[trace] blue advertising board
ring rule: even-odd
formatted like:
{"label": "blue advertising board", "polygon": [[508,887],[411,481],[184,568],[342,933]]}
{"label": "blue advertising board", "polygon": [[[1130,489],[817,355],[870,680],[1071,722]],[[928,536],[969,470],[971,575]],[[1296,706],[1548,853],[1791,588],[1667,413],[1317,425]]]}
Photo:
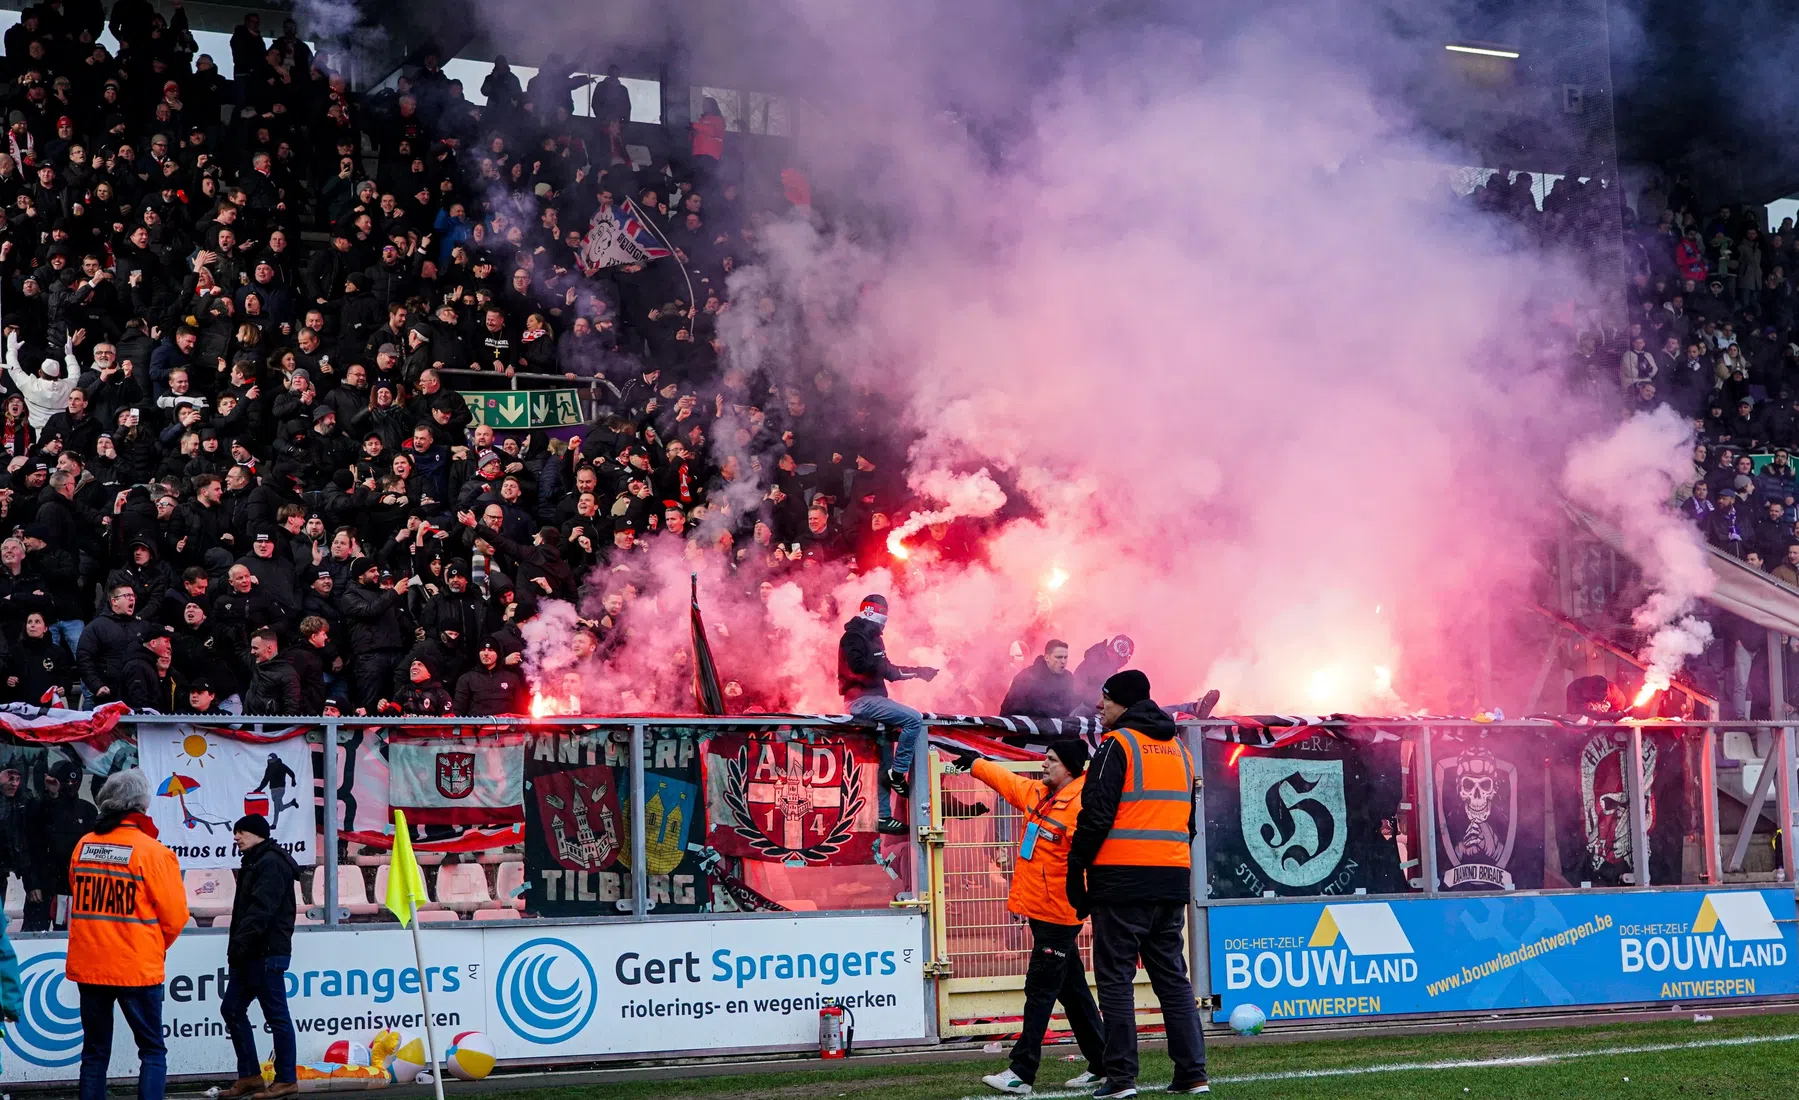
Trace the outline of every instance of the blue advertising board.
{"label": "blue advertising board", "polygon": [[1272,1020],[1672,1001],[1799,993],[1799,932],[1795,928],[1795,894],[1791,889],[1464,896],[1373,901],[1305,902],[1215,906],[1209,908],[1212,991],[1221,997],[1220,1021],[1240,1004],[1255,1004]]}

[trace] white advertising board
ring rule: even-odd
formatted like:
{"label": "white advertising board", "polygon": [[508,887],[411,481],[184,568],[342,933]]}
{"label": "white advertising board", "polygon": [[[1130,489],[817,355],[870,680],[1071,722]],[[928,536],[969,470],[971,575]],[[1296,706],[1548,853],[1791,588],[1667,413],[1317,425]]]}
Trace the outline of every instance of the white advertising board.
{"label": "white advertising board", "polygon": [[[463,1030],[487,1034],[502,1061],[529,1062],[733,1048],[811,1048],[817,1041],[818,1009],[831,999],[854,1012],[857,1044],[923,1039],[927,1033],[922,954],[923,918],[915,913],[661,921],[638,924],[536,926],[531,920],[498,926],[423,926],[425,973],[439,1045]],[[385,1027],[410,1037],[424,1032],[410,933],[392,927],[296,931],[288,988],[301,1062],[318,1061],[337,1038],[367,1039]],[[67,937],[16,938],[25,997],[25,1018],[7,1027],[2,1063],[8,1082],[73,1082],[78,1076],[81,1036],[78,989],[63,976]],[[163,1019],[170,1075],[233,1076],[235,1062],[218,1007],[225,977],[225,935],[189,932],[168,953]],[[121,1016],[116,1023],[111,1076],[136,1076],[136,1048]],[[269,1056],[267,1036],[259,1032],[259,1051]]]}

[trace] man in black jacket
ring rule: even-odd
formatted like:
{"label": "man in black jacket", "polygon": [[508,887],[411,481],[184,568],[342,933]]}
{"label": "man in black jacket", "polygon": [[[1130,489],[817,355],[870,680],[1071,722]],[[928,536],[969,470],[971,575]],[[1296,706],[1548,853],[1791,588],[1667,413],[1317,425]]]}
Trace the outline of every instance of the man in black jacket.
{"label": "man in black jacket", "polygon": [[[261,815],[253,814],[241,818],[234,826],[234,836],[243,854],[238,875],[228,942],[229,981],[219,1009],[235,1049],[238,1079],[220,1097],[237,1100],[254,1095],[280,1097],[297,1093],[296,1036],[287,1003],[285,977],[291,958],[295,916],[294,887],[300,871],[290,855],[270,839],[270,825]],[[273,1039],[274,1084],[265,1090],[255,1039],[256,1031],[245,1011],[253,1000],[260,1006],[264,1022]]]}
{"label": "man in black jacket", "polygon": [[1134,978],[1140,958],[1163,1012],[1174,1076],[1171,1093],[1208,1093],[1204,1046],[1193,990],[1187,974],[1183,936],[1191,894],[1191,840],[1197,830],[1193,796],[1194,765],[1177,724],[1151,700],[1148,677],[1135,669],[1118,672],[1105,681],[1098,703],[1102,722],[1110,731],[1089,766],[1069,855],[1067,896],[1078,916],[1093,915],[1093,958],[1107,1050],[1106,1081],[1093,1095],[1102,1098],[1135,1096],[1138,1066]]}
{"label": "man in black jacket", "polygon": [[278,637],[275,631],[266,627],[255,630],[250,636],[249,647],[255,666],[243,698],[245,715],[290,715],[300,713],[301,686],[296,669],[288,659],[280,654]]}
{"label": "man in black jacket", "polygon": [[21,925],[23,931],[50,931],[59,896],[70,894],[69,866],[75,849],[81,838],[93,828],[98,816],[94,804],[78,797],[82,771],[81,765],[67,759],[51,766],[43,781],[43,797],[29,802],[24,821],[25,840],[29,864],[24,876],[27,895]]}
{"label": "man in black jacket", "polygon": [[397,609],[411,578],[401,577],[390,590],[380,587],[380,567],[373,558],[357,558],[350,569],[353,582],[342,595],[342,608],[349,623],[350,651],[354,656],[351,670],[357,705],[363,713],[372,714],[393,689],[395,665],[403,648],[404,639]]}
{"label": "man in black jacket", "polygon": [[76,651],[76,661],[83,688],[94,703],[118,701],[120,676],[124,662],[139,648],[143,624],[135,617],[136,593],[130,585],[122,584],[108,588],[109,610],[90,622],[82,632]]}
{"label": "man in black jacket", "polygon": [[[886,658],[883,633],[889,607],[884,596],[873,594],[865,597],[856,616],[845,625],[838,656],[838,681],[851,714],[865,722],[882,724],[887,730],[880,739],[882,776],[877,794],[878,832],[903,836],[907,825],[892,814],[890,791],[909,799],[915,754],[924,737],[923,714],[888,697],[886,682],[913,679],[934,680],[938,669],[895,665]],[[923,821],[923,806],[913,816]]]}
{"label": "man in black jacket", "polygon": [[519,668],[501,664],[498,644],[489,639],[482,642],[478,651],[478,667],[463,674],[456,683],[453,705],[454,712],[459,715],[528,714],[530,706],[530,694],[525,675]]}
{"label": "man in black jacket", "polygon": [[1015,676],[997,713],[1003,715],[1021,715],[1034,718],[1067,718],[1080,702],[1076,694],[1075,676],[1068,671],[1069,644],[1059,639],[1052,639],[1045,645],[1042,655]]}

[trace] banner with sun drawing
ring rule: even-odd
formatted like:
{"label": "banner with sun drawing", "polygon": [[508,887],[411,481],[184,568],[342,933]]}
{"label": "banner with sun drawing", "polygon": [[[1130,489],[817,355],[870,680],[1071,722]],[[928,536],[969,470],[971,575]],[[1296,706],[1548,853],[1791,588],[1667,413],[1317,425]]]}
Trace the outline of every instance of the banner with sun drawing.
{"label": "banner with sun drawing", "polygon": [[232,729],[186,725],[174,727],[140,726],[138,733],[139,764],[153,785],[150,814],[159,831],[161,840],[176,854],[183,869],[237,867],[240,861],[232,833],[233,824],[246,814],[260,814],[270,822],[271,837],[303,867],[316,863],[313,761],[303,726],[286,730],[279,739],[268,740]]}

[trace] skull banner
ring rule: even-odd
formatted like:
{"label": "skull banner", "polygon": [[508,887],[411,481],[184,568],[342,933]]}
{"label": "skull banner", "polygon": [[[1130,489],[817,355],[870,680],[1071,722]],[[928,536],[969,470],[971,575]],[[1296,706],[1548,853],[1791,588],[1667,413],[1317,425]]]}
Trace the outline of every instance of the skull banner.
{"label": "skull banner", "polygon": [[[1553,751],[1551,783],[1561,873],[1569,887],[1636,885],[1634,843],[1629,821],[1628,776],[1629,734],[1623,727],[1603,726],[1570,730]],[[1686,747],[1681,729],[1656,728],[1643,732],[1643,776],[1650,885],[1680,884],[1683,842],[1688,824]]]}
{"label": "skull banner", "polygon": [[1532,730],[1506,729],[1438,729],[1431,732],[1433,767],[1431,776],[1440,885],[1445,890],[1504,890],[1541,888],[1543,864],[1543,762],[1540,736]]}

